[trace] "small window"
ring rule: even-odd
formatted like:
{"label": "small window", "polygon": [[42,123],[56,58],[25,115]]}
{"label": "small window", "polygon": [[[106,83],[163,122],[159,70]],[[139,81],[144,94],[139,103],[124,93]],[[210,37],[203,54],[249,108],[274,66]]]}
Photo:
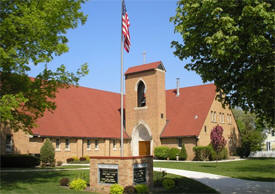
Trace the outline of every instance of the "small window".
{"label": "small window", "polygon": [[91,140],[89,139],[87,139],[87,149],[90,150],[91,148]]}
{"label": "small window", "polygon": [[137,89],[137,105],[138,107],[142,107],[146,106],[146,102],[145,91],[145,86],[143,82],[141,81],[139,81]]}
{"label": "small window", "polygon": [[99,149],[99,147],[98,140],[95,140],[95,149]]}
{"label": "small window", "polygon": [[178,147],[182,147],[182,138],[179,138],[178,141]]}
{"label": "small window", "polygon": [[65,139],[65,149],[68,150],[70,149],[70,144],[69,139]]}
{"label": "small window", "polygon": [[56,150],[60,150],[60,139],[56,139]]}
{"label": "small window", "polygon": [[13,135],[10,134],[6,135],[6,152],[12,152],[13,150],[13,143],[12,136]]}
{"label": "small window", "polygon": [[113,149],[116,149],[116,140],[113,140]]}
{"label": "small window", "polygon": [[206,134],[207,132],[207,126],[204,126],[204,130]]}
{"label": "small window", "polygon": [[271,135],[274,136],[275,136],[275,130],[272,130]]}
{"label": "small window", "polygon": [[164,118],[164,114],[162,112],[161,114],[161,118],[163,119]]}
{"label": "small window", "polygon": [[213,122],[216,122],[216,112],[214,110],[213,117]]}

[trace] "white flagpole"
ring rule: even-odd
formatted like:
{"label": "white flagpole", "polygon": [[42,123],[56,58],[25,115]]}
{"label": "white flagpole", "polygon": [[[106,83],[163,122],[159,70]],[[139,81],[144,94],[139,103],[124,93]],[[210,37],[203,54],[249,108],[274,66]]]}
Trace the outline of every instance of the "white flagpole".
{"label": "white flagpole", "polygon": [[[123,106],[123,93],[124,89],[123,84],[124,86],[123,79],[123,36],[122,29],[123,31],[122,27],[123,29],[122,18],[123,6],[121,6],[121,143],[120,156],[123,157],[124,155],[124,151],[123,134],[124,127],[123,124],[123,119],[124,115]],[[123,0],[122,0],[122,4],[121,5],[123,4]]]}

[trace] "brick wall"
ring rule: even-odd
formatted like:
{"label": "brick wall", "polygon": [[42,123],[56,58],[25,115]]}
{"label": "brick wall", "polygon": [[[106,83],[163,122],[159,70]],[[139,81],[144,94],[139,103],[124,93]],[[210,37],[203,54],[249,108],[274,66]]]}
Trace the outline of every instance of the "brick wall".
{"label": "brick wall", "polygon": [[109,190],[111,185],[109,184],[105,184],[99,183],[99,179],[98,164],[103,164],[118,165],[118,184],[122,185],[124,187],[129,185],[133,185],[133,165],[136,164],[142,164],[146,163],[147,165],[147,176],[146,174],[147,184],[150,187],[154,186],[153,185],[153,160],[152,156],[140,156],[136,157],[91,157],[90,160],[90,186],[93,192],[94,191],[101,192],[105,192],[109,193]]}

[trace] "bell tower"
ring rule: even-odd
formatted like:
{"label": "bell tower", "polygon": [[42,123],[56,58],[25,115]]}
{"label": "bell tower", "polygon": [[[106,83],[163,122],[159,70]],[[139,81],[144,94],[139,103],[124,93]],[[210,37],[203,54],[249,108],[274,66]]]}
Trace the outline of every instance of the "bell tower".
{"label": "bell tower", "polygon": [[152,63],[146,64],[129,68],[125,74],[125,94],[126,130],[127,134],[131,136],[131,150],[133,156],[144,155],[152,155],[155,146],[160,146],[160,135],[166,123],[166,102],[165,79],[165,69],[161,61]]}

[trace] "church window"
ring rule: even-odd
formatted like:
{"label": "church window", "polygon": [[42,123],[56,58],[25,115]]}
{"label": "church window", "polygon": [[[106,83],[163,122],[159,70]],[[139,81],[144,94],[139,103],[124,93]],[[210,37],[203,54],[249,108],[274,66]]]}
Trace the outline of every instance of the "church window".
{"label": "church window", "polygon": [[204,126],[204,130],[206,134],[207,132],[207,126]]}
{"label": "church window", "polygon": [[137,89],[137,103],[138,107],[142,107],[146,106],[146,102],[145,91],[145,86],[143,82],[141,81],[139,81]]}
{"label": "church window", "polygon": [[60,138],[56,139],[56,150],[60,150],[60,139],[58,139]]}
{"label": "church window", "polygon": [[95,149],[99,149],[99,147],[98,140],[95,140]]}
{"label": "church window", "polygon": [[87,149],[90,150],[91,148],[91,140],[89,139],[87,139]]}
{"label": "church window", "polygon": [[116,149],[116,140],[113,140],[113,149]]}
{"label": "church window", "polygon": [[178,141],[178,147],[182,147],[182,138],[179,138]]}
{"label": "church window", "polygon": [[8,134],[7,136],[6,134],[6,152],[12,152],[13,150],[13,144],[12,135]]}
{"label": "church window", "polygon": [[70,144],[69,139],[65,139],[65,149],[68,150],[70,149]]}

